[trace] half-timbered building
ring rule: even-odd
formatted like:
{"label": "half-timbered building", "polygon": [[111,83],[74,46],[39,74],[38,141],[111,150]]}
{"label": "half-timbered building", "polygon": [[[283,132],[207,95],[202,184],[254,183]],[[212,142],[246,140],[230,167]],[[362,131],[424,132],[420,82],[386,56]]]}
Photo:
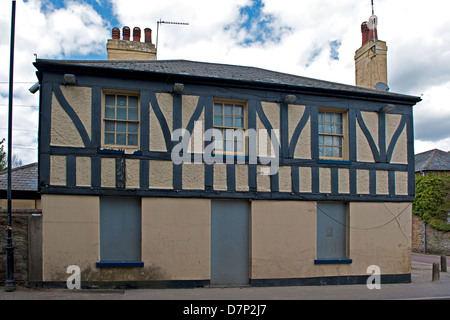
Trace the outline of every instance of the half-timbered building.
{"label": "half-timbered building", "polygon": [[[378,266],[383,282],[410,282],[411,217],[414,188],[413,107],[420,98],[365,87],[339,84],[251,67],[178,60],[165,61],[150,59],[131,61],[132,41],[120,39],[116,28],[107,48],[128,49],[127,59],[99,61],[38,60],[34,63],[40,84],[39,187],[42,194],[43,226],[43,282],[66,284],[68,266],[75,265],[80,268],[82,285],[182,286],[235,285],[281,285],[363,283],[372,272],[370,266]],[[358,59],[370,58],[371,43],[362,43],[369,48]],[[148,38],[146,52],[155,52]]]}

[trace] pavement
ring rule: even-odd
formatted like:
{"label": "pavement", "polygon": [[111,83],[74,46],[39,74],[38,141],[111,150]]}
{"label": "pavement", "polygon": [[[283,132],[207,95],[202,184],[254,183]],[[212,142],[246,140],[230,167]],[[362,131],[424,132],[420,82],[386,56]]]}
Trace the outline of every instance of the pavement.
{"label": "pavement", "polygon": [[[18,286],[14,292],[5,292],[4,288],[0,286],[0,300],[143,300],[152,300],[161,303],[165,301],[176,301],[191,307],[190,311],[194,311],[189,303],[198,304],[204,301],[227,301],[239,304],[255,302],[261,304],[261,301],[291,300],[450,300],[450,272],[440,272],[440,279],[432,282],[432,262],[440,262],[440,257],[427,255],[412,254],[412,270],[411,283],[399,284],[381,284],[380,289],[370,289],[365,285],[339,285],[317,286],[269,287],[238,287],[216,288],[172,289],[146,289],[112,290],[83,289],[77,290],[61,289],[34,289]],[[449,266],[450,257],[447,257],[447,266]]]}

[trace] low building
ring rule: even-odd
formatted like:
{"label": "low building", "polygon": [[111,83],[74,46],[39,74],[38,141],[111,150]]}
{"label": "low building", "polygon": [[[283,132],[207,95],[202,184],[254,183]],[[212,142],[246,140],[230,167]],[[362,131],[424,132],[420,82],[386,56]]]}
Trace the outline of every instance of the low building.
{"label": "low building", "polygon": [[[40,195],[38,191],[38,163],[33,163],[11,169],[11,185],[12,209],[40,209],[41,204],[40,201]],[[0,172],[0,209],[7,210],[7,171]]]}
{"label": "low building", "polygon": [[432,173],[439,175],[446,175],[450,174],[450,153],[437,149],[433,149],[428,151],[420,153],[415,155],[415,170],[416,174],[425,175]]}

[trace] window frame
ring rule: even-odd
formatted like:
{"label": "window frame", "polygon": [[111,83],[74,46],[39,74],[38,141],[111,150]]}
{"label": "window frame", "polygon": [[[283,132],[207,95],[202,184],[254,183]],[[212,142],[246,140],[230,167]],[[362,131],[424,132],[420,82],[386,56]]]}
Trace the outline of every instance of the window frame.
{"label": "window frame", "polygon": [[[348,130],[348,109],[326,108],[319,108],[317,116],[317,127],[318,125],[317,134],[318,134],[317,139],[318,155],[320,160],[330,160],[343,161],[348,160],[349,156],[348,155],[348,146],[349,142],[348,135],[349,135]],[[319,122],[320,113],[331,113],[335,114],[338,113],[342,115],[342,134],[328,133],[321,133],[319,129],[320,121]],[[338,137],[342,137],[342,156],[338,157],[332,156],[333,157],[322,155],[320,153],[320,148],[321,144],[319,142],[319,136],[327,137],[325,136]]]}
{"label": "window frame", "polygon": [[[248,129],[248,100],[237,99],[219,98],[214,98],[213,103],[213,108],[212,112],[213,116],[213,129],[221,130],[222,134],[222,150],[217,150],[214,144],[214,154],[222,155],[227,156],[246,156],[248,153],[248,138],[246,133]],[[216,126],[214,120],[215,115],[220,115],[215,113],[215,108],[216,104],[223,104],[224,109],[225,104],[233,104],[233,109],[237,105],[243,105],[243,128],[225,126],[224,120],[225,114],[223,109],[221,114],[223,118],[222,126]],[[225,141],[225,133],[227,129],[242,130],[243,136],[242,142],[243,144],[243,151],[239,151],[235,150],[235,136],[233,133],[233,151],[224,151]],[[235,123],[235,115],[233,111],[233,123]]]}
{"label": "window frame", "polygon": [[[102,148],[113,149],[123,149],[140,150],[141,123],[140,119],[141,111],[141,99],[139,91],[112,89],[106,90],[102,90],[101,112],[102,112],[101,119],[102,117],[101,128],[101,144]],[[137,106],[137,120],[131,120],[127,119],[125,120],[116,118],[112,119],[106,118],[106,95],[115,95],[117,100],[117,96],[127,96],[127,102],[129,96],[138,97]],[[123,133],[126,135],[126,141],[128,144],[128,124],[131,123],[137,124],[137,145],[123,145],[115,143],[113,144],[109,144],[105,142],[106,124],[107,120],[116,123],[126,123],[126,132]],[[114,132],[116,141],[117,128],[115,125],[115,130]],[[128,101],[127,103],[127,110],[128,108]],[[114,107],[117,108],[117,105]]]}

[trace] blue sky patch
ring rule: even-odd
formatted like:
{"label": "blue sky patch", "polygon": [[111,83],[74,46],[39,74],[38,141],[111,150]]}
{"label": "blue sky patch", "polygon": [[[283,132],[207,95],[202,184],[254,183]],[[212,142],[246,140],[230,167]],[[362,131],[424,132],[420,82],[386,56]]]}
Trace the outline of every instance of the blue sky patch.
{"label": "blue sky patch", "polygon": [[339,61],[339,50],[342,43],[340,40],[329,41],[330,49],[330,58],[331,60],[335,60]]}
{"label": "blue sky patch", "polygon": [[[90,5],[104,20],[110,28],[116,26],[120,27],[120,24],[115,15],[113,11],[113,7],[111,1],[107,0],[76,0],[77,3]],[[64,0],[42,0],[41,9],[44,13],[64,8],[72,1]]]}
{"label": "blue sky patch", "polygon": [[243,46],[250,46],[253,44],[263,44],[268,41],[271,41],[276,43],[280,41],[283,34],[281,33],[292,30],[288,27],[276,27],[275,24],[276,19],[273,15],[264,13],[263,9],[265,3],[261,0],[251,0],[250,5],[241,7],[239,11],[239,20],[236,26],[231,27],[230,25],[226,26],[224,30],[231,30],[229,29],[240,31],[245,31],[245,37],[237,44]]}

